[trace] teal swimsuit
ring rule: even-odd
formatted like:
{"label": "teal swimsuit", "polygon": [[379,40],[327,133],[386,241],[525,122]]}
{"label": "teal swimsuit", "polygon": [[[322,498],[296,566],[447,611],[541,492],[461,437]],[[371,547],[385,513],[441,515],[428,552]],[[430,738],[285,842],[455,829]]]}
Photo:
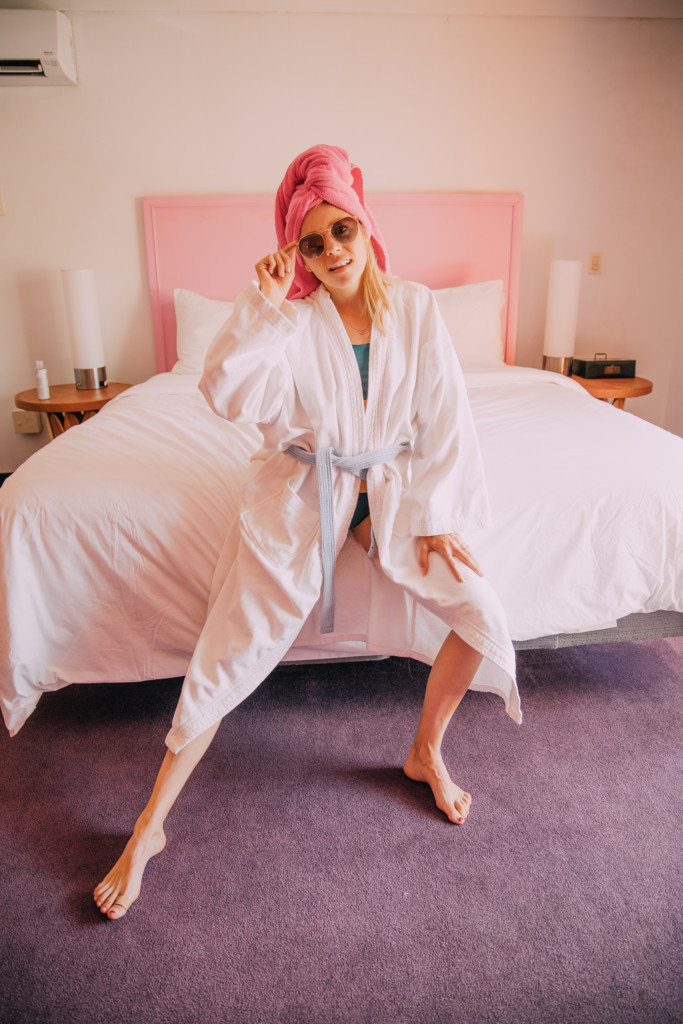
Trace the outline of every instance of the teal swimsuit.
{"label": "teal swimsuit", "polygon": [[[354,354],[357,361],[362,383],[364,400],[367,400],[368,388],[369,343],[353,345]],[[367,492],[360,492],[358,498],[356,508],[349,529],[353,529],[369,515],[369,505]]]}

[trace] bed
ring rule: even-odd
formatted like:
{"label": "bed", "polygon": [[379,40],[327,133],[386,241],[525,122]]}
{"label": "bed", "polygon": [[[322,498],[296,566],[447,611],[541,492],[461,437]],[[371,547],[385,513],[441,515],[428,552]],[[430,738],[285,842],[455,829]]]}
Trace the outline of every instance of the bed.
{"label": "bed", "polygon": [[[255,429],[225,422],[211,412],[197,388],[203,355],[261,254],[273,248],[273,196],[145,197],[143,207],[157,374],[114,399],[95,417],[65,432],[29,459],[0,487],[0,697],[7,729],[16,734],[45,692],[73,683],[124,682],[183,676],[204,620],[212,576],[225,533],[238,508],[239,493],[261,439]],[[514,365],[523,204],[520,194],[451,193],[423,195],[374,195],[370,201],[385,236],[394,274],[433,287],[463,366],[485,464],[494,525],[467,538],[503,602],[515,646],[552,646],[683,634],[683,440],[589,396],[577,383],[560,375]],[[405,655],[429,662],[441,642],[443,626],[421,608],[397,605],[374,587],[372,608],[363,600],[338,603],[334,633],[320,635],[316,608],[286,658],[291,661]],[[353,575],[364,594],[372,567],[358,544],[345,545],[337,570],[337,587]]]}

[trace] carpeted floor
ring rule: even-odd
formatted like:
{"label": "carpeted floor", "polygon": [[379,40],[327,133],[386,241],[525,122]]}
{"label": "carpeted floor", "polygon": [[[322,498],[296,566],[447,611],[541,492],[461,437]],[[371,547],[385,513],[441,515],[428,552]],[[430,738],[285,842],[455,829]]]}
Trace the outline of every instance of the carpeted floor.
{"label": "carpeted floor", "polygon": [[445,752],[455,778],[474,794],[473,810],[464,828],[451,825],[433,806],[428,787],[408,782],[399,771],[419,714],[426,668],[394,659],[374,664],[280,669],[226,720],[168,821],[168,849],[149,865],[141,898],[122,922],[106,922],[91,902],[91,890],[115,860],[152,785],[180,682],[117,686],[79,686],[46,696],[16,739],[0,736],[1,782],[0,1020],[5,1024],[515,1024],[594,1022],[609,1024],[683,1022],[681,916],[683,639],[520,654],[519,677],[525,721],[517,727],[494,696],[468,693],[447,737]]}

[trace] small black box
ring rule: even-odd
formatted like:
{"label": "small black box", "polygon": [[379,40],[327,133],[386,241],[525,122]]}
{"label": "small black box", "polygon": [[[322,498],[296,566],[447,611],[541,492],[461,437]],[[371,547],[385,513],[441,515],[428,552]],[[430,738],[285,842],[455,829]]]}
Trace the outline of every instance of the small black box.
{"label": "small black box", "polygon": [[572,374],[588,379],[619,378],[635,378],[636,364],[635,360],[628,360],[608,358],[601,353],[597,353],[593,359],[585,360],[574,358],[572,364]]}

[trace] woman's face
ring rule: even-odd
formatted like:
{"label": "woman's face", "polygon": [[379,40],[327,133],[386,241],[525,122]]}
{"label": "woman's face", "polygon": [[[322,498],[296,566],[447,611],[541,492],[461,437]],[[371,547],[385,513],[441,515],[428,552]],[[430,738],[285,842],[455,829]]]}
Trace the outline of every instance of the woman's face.
{"label": "woman's face", "polygon": [[323,236],[325,245],[323,253],[317,258],[313,260],[302,257],[304,264],[331,293],[336,292],[345,296],[352,296],[358,291],[367,260],[367,235],[360,224],[355,238],[349,243],[334,238],[329,230],[333,224],[342,219],[351,216],[345,211],[323,201],[305,215],[300,232],[300,238],[315,231]]}

